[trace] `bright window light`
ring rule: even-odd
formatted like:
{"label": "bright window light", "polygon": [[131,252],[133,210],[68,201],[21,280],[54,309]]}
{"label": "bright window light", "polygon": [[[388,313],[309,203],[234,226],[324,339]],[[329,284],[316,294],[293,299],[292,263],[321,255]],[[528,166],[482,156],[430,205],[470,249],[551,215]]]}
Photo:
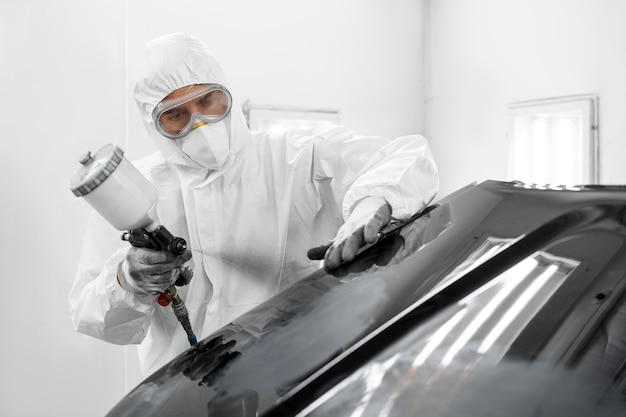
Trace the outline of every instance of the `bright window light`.
{"label": "bright window light", "polygon": [[277,133],[281,133],[287,130],[297,128],[313,128],[340,124],[339,111],[334,109],[321,109],[315,108],[263,105],[253,104],[248,101],[244,103],[243,109],[248,125],[251,130],[270,131]]}
{"label": "bright window light", "polygon": [[597,96],[585,95],[513,103],[509,106],[507,135],[510,153],[509,162],[509,179],[536,184],[573,185],[598,183],[597,140]]}

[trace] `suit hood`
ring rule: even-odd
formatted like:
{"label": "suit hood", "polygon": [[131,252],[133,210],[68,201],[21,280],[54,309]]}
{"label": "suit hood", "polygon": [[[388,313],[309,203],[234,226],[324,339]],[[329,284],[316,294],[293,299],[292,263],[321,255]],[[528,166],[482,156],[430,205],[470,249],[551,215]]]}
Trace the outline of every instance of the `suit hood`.
{"label": "suit hood", "polygon": [[[196,169],[203,170],[181,151],[174,141],[161,135],[157,130],[151,115],[157,104],[173,91],[185,86],[196,84],[213,83],[221,84],[230,90],[228,81],[221,67],[209,49],[198,39],[186,33],[175,33],[154,39],[146,43],[140,52],[134,67],[134,97],[142,115],[145,126],[150,136],[167,162]],[[233,103],[230,115],[218,123],[225,123],[229,134],[229,160],[221,170],[227,169],[235,158],[251,141],[251,136],[237,98],[233,96]]]}

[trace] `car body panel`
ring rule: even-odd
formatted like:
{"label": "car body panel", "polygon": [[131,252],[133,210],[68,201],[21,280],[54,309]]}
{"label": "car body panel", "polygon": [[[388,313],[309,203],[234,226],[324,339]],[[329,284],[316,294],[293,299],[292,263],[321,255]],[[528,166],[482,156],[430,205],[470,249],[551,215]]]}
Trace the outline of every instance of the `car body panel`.
{"label": "car body panel", "polygon": [[[430,364],[421,368],[431,376],[447,368],[458,380],[459,370],[477,361],[491,366],[512,360],[550,364],[569,369],[582,361],[598,333],[623,305],[626,268],[626,187],[593,187],[547,188],[512,182],[487,181],[480,184],[471,184],[436,203],[429,212],[405,225],[363,253],[355,261],[331,273],[320,270],[248,312],[155,372],[116,405],[108,416],[233,415],[292,415],[318,411],[329,405],[320,399],[391,358],[408,364],[429,349],[451,368]],[[623,371],[619,372],[624,346],[621,340],[611,340],[618,352],[606,367],[615,388],[623,386]],[[412,379],[409,391],[395,391],[400,397],[426,381],[421,378]],[[427,344],[439,328],[442,342],[435,346]],[[503,323],[507,308],[517,305],[516,314]],[[454,314],[473,310],[464,323]],[[489,342],[499,349],[469,349]],[[623,328],[624,322],[617,319],[616,332]],[[394,395],[394,391],[377,391],[382,395]],[[459,322],[456,327],[449,324],[455,316]],[[607,362],[606,354],[595,361]],[[508,300],[501,292],[508,291]]]}

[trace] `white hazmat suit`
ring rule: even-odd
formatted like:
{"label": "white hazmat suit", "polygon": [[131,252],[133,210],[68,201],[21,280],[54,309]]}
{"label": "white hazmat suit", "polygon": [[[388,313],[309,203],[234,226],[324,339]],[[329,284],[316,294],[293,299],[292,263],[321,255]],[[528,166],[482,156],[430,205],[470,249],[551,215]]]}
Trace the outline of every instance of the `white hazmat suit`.
{"label": "white hazmat suit", "polygon": [[[213,126],[203,126],[211,140],[201,143],[200,148],[208,157],[190,159],[198,149],[188,151],[179,143],[158,134],[151,115],[156,105],[173,91],[187,85],[213,83],[229,86],[221,68],[203,44],[188,34],[173,34],[153,40],[144,47],[136,72],[135,97],[143,115],[146,126],[159,152],[133,163],[160,192],[157,207],[160,222],[174,235],[185,238],[192,253],[193,278],[188,286],[179,287],[179,293],[186,302],[193,330],[200,340],[290,284],[319,268],[319,263],[307,259],[307,249],[331,241],[355,202],[367,196],[383,197],[390,204],[394,218],[405,218],[423,208],[433,199],[438,187],[438,174],[427,141],[421,136],[404,136],[391,141],[381,137],[360,137],[344,127],[291,131],[281,134],[250,132],[235,96],[230,114]],[[186,335],[170,308],[159,307],[154,294],[137,295],[122,289],[116,278],[118,268],[129,248],[129,244],[120,240],[120,234],[94,211],[89,223],[75,281],[70,294],[71,313],[76,330],[115,344],[139,344],[140,367],[147,375],[189,347]]]}

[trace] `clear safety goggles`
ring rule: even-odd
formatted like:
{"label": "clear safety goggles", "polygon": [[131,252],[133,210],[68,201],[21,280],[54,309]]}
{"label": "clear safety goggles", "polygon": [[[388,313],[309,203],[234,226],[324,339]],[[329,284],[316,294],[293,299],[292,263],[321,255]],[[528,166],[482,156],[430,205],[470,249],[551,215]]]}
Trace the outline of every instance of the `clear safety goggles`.
{"label": "clear safety goggles", "polygon": [[172,98],[166,98],[157,105],[153,113],[153,117],[157,130],[163,135],[171,139],[179,139],[190,133],[193,129],[206,124],[219,122],[229,114],[232,106],[232,98],[229,92],[224,86],[217,84],[198,84],[189,87],[182,91],[177,90]]}

